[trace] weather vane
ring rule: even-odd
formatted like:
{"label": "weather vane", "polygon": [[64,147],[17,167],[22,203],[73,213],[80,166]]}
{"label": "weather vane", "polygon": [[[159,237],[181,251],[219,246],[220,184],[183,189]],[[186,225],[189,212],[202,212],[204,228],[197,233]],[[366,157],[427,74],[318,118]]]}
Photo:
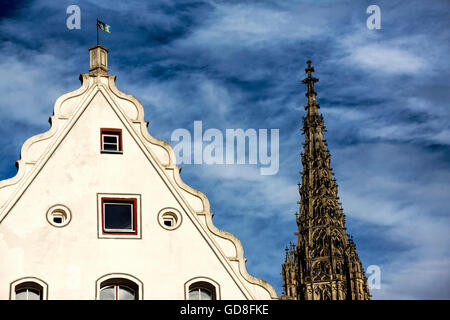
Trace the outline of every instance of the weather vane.
{"label": "weather vane", "polygon": [[110,25],[108,25],[103,22],[102,22],[97,19],[97,29],[96,27],[97,33],[97,45],[99,45],[99,29],[100,29],[109,33],[111,33],[109,29],[110,27]]}

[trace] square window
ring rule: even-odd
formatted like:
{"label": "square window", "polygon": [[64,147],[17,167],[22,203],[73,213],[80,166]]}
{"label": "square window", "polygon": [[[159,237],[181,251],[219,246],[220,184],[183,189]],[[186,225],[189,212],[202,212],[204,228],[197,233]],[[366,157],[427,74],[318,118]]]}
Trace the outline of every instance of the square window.
{"label": "square window", "polygon": [[132,202],[114,201],[105,201],[103,205],[104,207],[104,227],[105,231],[129,231],[133,231],[133,213],[134,211]]}
{"label": "square window", "polygon": [[107,193],[97,193],[97,234],[99,239],[141,239],[141,194]]}
{"label": "square window", "polygon": [[102,230],[103,234],[137,234],[137,199],[115,198],[101,198],[102,210]]}
{"label": "square window", "polygon": [[101,152],[104,153],[122,153],[123,149],[122,144],[122,130],[120,129],[102,128],[101,131]]}

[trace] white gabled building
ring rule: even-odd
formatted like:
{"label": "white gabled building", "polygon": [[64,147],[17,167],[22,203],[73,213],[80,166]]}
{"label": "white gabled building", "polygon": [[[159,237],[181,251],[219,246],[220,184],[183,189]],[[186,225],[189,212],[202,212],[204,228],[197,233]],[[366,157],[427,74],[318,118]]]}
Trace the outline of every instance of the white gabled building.
{"label": "white gabled building", "polygon": [[49,131],[30,138],[23,144],[16,177],[0,181],[0,299],[236,299],[279,299],[271,284],[247,274],[241,242],[234,236],[214,226],[208,200],[204,194],[185,185],[180,177],[174,153],[169,144],[153,137],[148,133],[142,104],[134,97],[121,92],[115,87],[115,76],[108,75],[107,60],[108,49],[98,45],[90,49],[90,73],[80,75],[82,87],[59,97],[56,101]]}

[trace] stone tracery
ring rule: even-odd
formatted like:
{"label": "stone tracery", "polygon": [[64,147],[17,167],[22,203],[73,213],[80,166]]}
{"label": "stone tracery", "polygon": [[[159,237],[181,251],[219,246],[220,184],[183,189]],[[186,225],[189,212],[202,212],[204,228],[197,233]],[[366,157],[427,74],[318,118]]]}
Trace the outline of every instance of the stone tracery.
{"label": "stone tracery", "polygon": [[308,86],[306,111],[307,115],[302,119],[303,127],[302,131],[305,136],[304,150],[301,154],[302,170],[302,181],[299,185],[300,201],[300,208],[297,217],[298,232],[296,245],[292,245],[286,251],[286,259],[282,267],[284,298],[289,299],[316,300],[369,299],[370,295],[365,275],[352,238],[348,238],[345,227],[345,216],[339,202],[337,184],[330,166],[330,153],[326,148],[327,144],[323,136],[325,129],[323,117],[318,114],[319,106],[316,102],[316,93],[313,86],[319,80],[311,75],[314,70],[309,60],[306,70],[307,76],[302,82]]}

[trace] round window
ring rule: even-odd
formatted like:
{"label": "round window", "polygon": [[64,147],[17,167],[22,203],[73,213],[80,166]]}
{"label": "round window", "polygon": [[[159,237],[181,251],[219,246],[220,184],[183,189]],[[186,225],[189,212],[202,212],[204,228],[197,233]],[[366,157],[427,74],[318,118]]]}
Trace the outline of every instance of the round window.
{"label": "round window", "polygon": [[51,207],[50,207],[48,211],[47,212],[47,219],[50,224],[55,227],[63,227],[70,223],[71,217],[71,213],[69,209],[65,206],[61,205],[56,205]]}
{"label": "round window", "polygon": [[177,210],[173,208],[166,208],[162,210],[161,210],[158,215],[158,221],[161,226],[165,229],[169,230],[173,230],[177,229],[180,225],[182,220],[181,215],[178,210]]}

